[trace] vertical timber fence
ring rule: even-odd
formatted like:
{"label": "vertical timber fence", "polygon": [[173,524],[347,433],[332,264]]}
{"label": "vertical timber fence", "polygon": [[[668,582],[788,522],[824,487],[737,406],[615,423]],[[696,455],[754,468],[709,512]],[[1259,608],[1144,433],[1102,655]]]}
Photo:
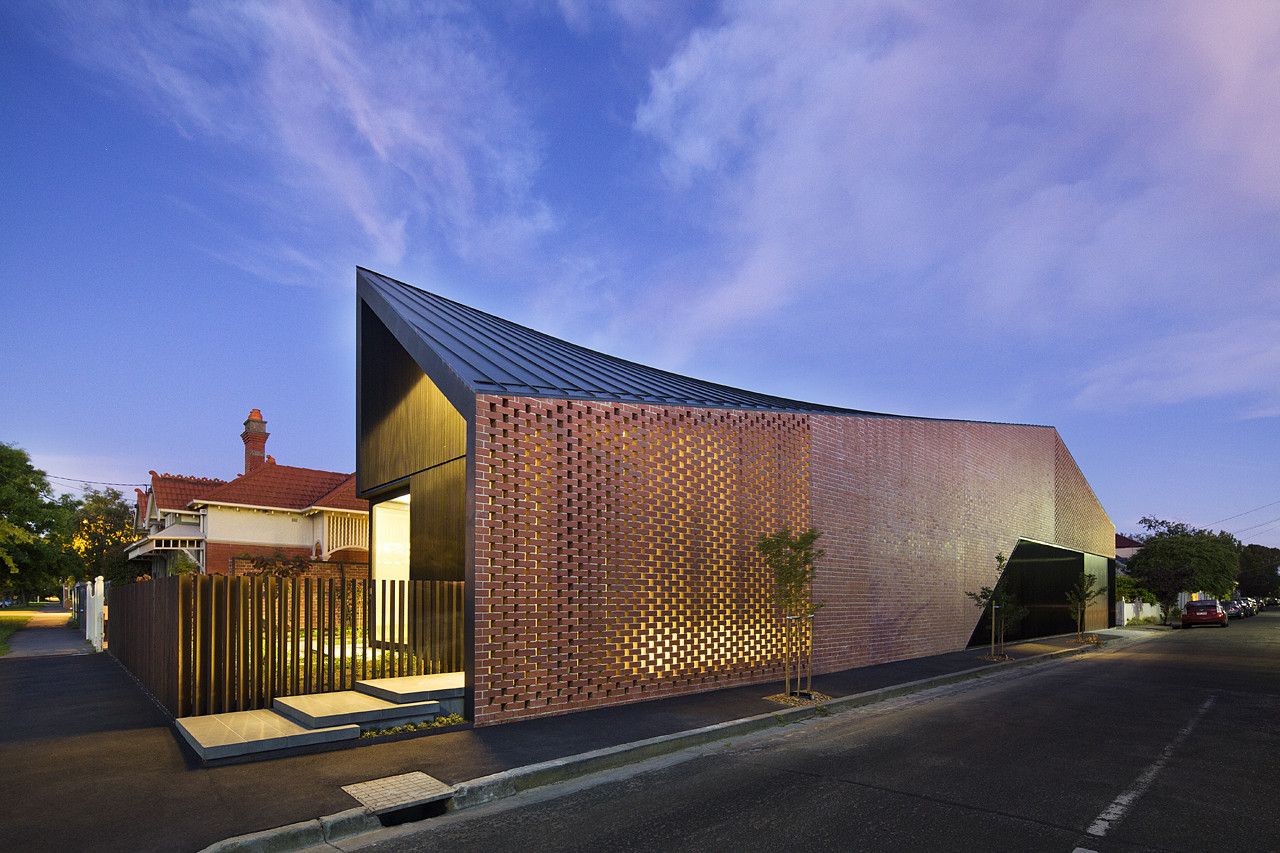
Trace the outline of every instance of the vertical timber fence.
{"label": "vertical timber fence", "polygon": [[112,622],[108,650],[176,717],[270,707],[275,697],[352,689],[356,680],[461,671],[464,665],[464,582],[316,578],[232,577],[203,575],[160,579],[112,587],[108,595]]}

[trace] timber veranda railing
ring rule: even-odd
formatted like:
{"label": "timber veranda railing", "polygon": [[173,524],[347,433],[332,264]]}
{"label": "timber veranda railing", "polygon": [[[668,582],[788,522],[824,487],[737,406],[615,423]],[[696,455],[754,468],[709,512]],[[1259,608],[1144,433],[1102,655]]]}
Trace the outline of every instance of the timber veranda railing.
{"label": "timber veranda railing", "polygon": [[396,581],[363,579],[197,576],[159,579],[111,587],[108,600],[110,624],[108,650],[176,717],[268,708],[276,697],[352,689],[356,680],[462,671],[464,664],[464,583],[460,581]]}

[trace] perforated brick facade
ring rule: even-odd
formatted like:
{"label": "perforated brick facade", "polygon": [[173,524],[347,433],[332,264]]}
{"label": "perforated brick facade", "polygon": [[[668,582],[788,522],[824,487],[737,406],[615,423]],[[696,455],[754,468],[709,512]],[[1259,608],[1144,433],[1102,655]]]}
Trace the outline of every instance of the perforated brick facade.
{"label": "perforated brick facade", "polygon": [[794,530],[816,525],[823,533],[815,593],[824,603],[816,624],[815,669],[820,672],[951,651],[965,646],[979,618],[962,594],[995,580],[994,554],[1011,552],[1020,536],[1107,555],[1114,530],[1053,428],[896,418],[820,415],[479,396],[475,437],[475,718],[483,724],[771,679],[780,674],[778,637],[769,595],[771,581],[752,545],[757,537],[788,523]]}
{"label": "perforated brick facade", "polygon": [[760,532],[788,524],[799,530],[810,524],[808,493],[809,433],[804,415],[480,396],[477,405],[475,547],[475,720],[479,724],[701,690],[768,677],[778,671],[779,645],[770,602],[770,580],[752,545]]}

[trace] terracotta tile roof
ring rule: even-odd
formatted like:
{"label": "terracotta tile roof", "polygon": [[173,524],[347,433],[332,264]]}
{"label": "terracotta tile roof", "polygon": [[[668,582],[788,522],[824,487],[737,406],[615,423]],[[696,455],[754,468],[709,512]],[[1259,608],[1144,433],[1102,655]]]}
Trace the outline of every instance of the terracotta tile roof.
{"label": "terracotta tile roof", "polygon": [[193,500],[226,485],[226,481],[221,479],[169,474],[160,474],[153,470],[150,473],[152,480],[151,490],[159,510],[175,510],[186,509]]}
{"label": "terracotta tile roof", "polygon": [[1126,548],[1143,548],[1143,543],[1135,540],[1118,532],[1115,536],[1115,546],[1117,549]]}
{"label": "terracotta tile roof", "polygon": [[309,508],[336,491],[346,481],[355,475],[280,465],[273,462],[267,462],[248,473],[240,476],[220,487],[200,495],[198,502],[212,502],[296,510]]}
{"label": "terracotta tile roof", "polygon": [[360,499],[356,496],[356,480],[354,472],[326,495],[315,501],[314,506],[324,508],[360,511],[367,511],[369,506],[367,501]]}

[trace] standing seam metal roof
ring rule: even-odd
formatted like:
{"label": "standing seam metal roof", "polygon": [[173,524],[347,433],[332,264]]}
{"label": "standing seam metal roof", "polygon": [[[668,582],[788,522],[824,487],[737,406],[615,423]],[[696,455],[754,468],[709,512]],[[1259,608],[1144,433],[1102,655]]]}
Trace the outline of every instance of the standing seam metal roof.
{"label": "standing seam metal roof", "polygon": [[749,391],[680,375],[594,351],[442,297],[358,266],[357,286],[371,288],[445,363],[474,393],[739,409],[891,417],[903,416],[815,404]]}

